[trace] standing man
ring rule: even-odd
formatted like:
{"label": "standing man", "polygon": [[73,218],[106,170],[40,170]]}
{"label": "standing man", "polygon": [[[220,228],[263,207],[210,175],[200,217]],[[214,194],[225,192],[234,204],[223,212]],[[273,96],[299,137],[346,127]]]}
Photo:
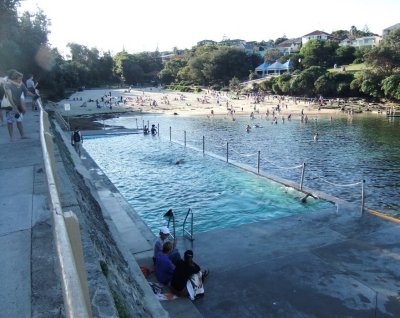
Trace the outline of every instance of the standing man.
{"label": "standing man", "polygon": [[72,134],[71,135],[71,143],[75,148],[75,149],[78,154],[80,158],[81,156],[81,149],[83,141],[83,137],[80,131],[79,132],[79,127],[75,127],[75,128]]}
{"label": "standing man", "polygon": [[14,69],[8,71],[7,79],[0,79],[2,90],[1,94],[2,96],[4,91],[4,95],[3,98],[7,97],[11,105],[6,109],[6,117],[8,130],[10,138],[10,141],[13,141],[13,124],[15,121],[19,132],[22,139],[28,138],[24,135],[23,122],[23,115],[26,111],[25,105],[20,95],[28,96],[34,96],[26,87],[22,82],[23,74]]}

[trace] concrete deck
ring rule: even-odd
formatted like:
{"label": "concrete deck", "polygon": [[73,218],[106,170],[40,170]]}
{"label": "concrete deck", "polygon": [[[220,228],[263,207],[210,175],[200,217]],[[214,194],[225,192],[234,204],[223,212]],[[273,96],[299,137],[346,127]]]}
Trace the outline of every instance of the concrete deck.
{"label": "concrete deck", "polygon": [[[366,213],[361,218],[358,209],[350,210],[333,208],[318,213],[256,223],[233,228],[196,234],[194,243],[180,239],[179,246],[182,254],[186,248],[193,248],[195,261],[203,267],[207,267],[211,272],[205,284],[206,296],[193,302],[187,299],[181,299],[160,302],[172,317],[304,317],[400,317],[400,225]],[[29,139],[19,140],[16,130],[16,141],[10,144],[5,126],[0,127],[0,205],[1,209],[0,228],[1,267],[0,272],[0,317],[58,317],[63,306],[60,283],[56,271],[55,253],[52,241],[51,219],[47,203],[47,191],[39,135],[39,112],[27,113],[24,123]],[[86,169],[107,218],[111,219],[120,235],[120,239],[140,264],[149,266],[154,236],[125,200],[113,187],[105,176],[101,174],[93,161],[85,155],[86,159],[72,158],[81,162],[79,169]]]}

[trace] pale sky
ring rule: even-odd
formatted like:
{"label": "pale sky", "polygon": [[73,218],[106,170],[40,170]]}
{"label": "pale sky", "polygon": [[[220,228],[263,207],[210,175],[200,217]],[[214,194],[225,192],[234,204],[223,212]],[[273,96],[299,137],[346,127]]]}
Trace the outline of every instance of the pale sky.
{"label": "pale sky", "polygon": [[170,51],[175,47],[180,49],[191,48],[204,39],[220,41],[224,38],[251,41],[274,40],[285,35],[289,38],[296,38],[317,30],[329,33],[336,30],[349,30],[352,25],[362,31],[366,25],[371,32],[381,35],[384,29],[400,22],[400,0],[301,0],[272,1],[264,0],[243,1],[225,0],[203,0],[199,1],[181,0],[114,0],[110,1],[92,0],[22,0],[20,9],[24,11],[36,12],[39,6],[51,22],[49,40],[52,47],[57,47],[61,53],[67,53],[66,44],[72,42],[87,46],[89,48],[95,47],[101,51],[110,51],[113,55],[124,49],[131,54],[145,51]]}

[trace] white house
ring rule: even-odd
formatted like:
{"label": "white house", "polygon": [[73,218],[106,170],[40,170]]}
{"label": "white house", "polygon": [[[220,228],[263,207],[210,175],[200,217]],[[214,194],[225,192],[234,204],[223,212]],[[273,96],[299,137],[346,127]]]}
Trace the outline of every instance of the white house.
{"label": "white house", "polygon": [[340,42],[338,46],[353,46],[357,48],[368,47],[370,48],[377,47],[382,39],[382,37],[378,36],[365,36],[367,37],[362,37],[354,39],[355,40],[346,39]]}
{"label": "white house", "polygon": [[297,38],[295,39],[289,39],[282,42],[277,45],[276,47],[283,55],[287,55],[292,53],[293,52],[299,52],[302,44],[302,40],[301,38]]}
{"label": "white house", "polygon": [[318,40],[325,41],[333,38],[330,34],[325,32],[316,30],[316,31],[310,33],[302,36],[302,45],[304,45],[310,40]]}
{"label": "white house", "polygon": [[203,40],[198,42],[197,41],[197,46],[210,45],[214,45],[218,42],[211,40]]}

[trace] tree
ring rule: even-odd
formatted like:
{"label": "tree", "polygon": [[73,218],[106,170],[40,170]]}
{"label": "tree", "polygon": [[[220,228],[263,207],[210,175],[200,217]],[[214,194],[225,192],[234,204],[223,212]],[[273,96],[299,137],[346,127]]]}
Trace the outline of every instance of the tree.
{"label": "tree", "polygon": [[400,73],[396,73],[386,78],[382,81],[382,88],[386,97],[390,99],[400,101]]}
{"label": "tree", "polygon": [[349,36],[350,32],[346,30],[338,30],[331,33],[331,35],[336,39],[339,41],[342,41],[348,38],[349,38]]}
{"label": "tree", "polygon": [[355,47],[351,46],[340,46],[342,47],[338,47],[335,52],[335,64],[342,65],[347,64],[351,64],[355,59],[355,51],[356,51]]}
{"label": "tree", "polygon": [[295,94],[302,95],[311,96],[315,96],[315,88],[314,84],[317,79],[327,71],[323,68],[316,66],[312,66],[302,72],[292,80],[291,85],[291,89]]}
{"label": "tree", "polygon": [[355,79],[351,83],[351,89],[358,91],[366,96],[370,96],[376,99],[382,98],[384,96],[384,92],[381,88],[381,83],[384,78],[383,76],[378,74],[371,71],[364,71],[364,72],[356,74]]}
{"label": "tree", "polygon": [[378,47],[371,50],[365,55],[365,59],[366,63],[372,67],[375,72],[384,76],[390,76],[394,71],[399,69],[400,65],[400,29],[396,29],[398,30],[393,31],[382,41]]}
{"label": "tree", "polygon": [[165,62],[164,61],[163,68],[159,74],[159,78],[161,82],[165,84],[169,84],[173,82],[178,79],[178,74],[179,70],[187,66],[187,60],[185,59],[173,57],[171,59]]}
{"label": "tree", "polygon": [[303,67],[306,68],[313,66],[327,67],[333,65],[335,57],[335,52],[338,47],[337,42],[331,41],[310,40],[301,48],[300,53],[303,57],[302,62]]}
{"label": "tree", "polygon": [[241,89],[241,87],[239,79],[237,77],[233,77],[229,82],[229,87],[230,91],[239,92]]}
{"label": "tree", "polygon": [[274,48],[267,50],[264,56],[264,60],[271,64],[278,60],[279,58],[283,56],[283,55],[278,49]]}
{"label": "tree", "polygon": [[26,12],[24,12],[19,20],[17,13],[17,9],[20,4],[20,0],[0,0],[0,19],[1,23],[0,34],[0,72],[4,72],[11,68],[15,68],[25,73],[35,73],[37,76],[41,69],[35,59],[37,54],[41,48],[47,46],[48,20],[41,10],[36,15],[31,15]]}

